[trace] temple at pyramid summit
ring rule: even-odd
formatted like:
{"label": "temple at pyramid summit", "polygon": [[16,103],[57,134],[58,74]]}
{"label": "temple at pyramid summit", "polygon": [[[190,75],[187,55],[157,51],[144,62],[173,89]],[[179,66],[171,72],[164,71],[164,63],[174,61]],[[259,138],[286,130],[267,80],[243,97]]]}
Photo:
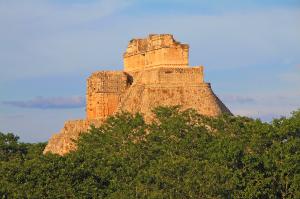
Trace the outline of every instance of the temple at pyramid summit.
{"label": "temple at pyramid summit", "polygon": [[127,111],[133,113],[141,112],[147,121],[151,121],[153,117],[152,109],[158,106],[163,106],[180,105],[182,109],[192,108],[201,114],[209,116],[217,116],[223,113],[227,113],[231,114],[229,110],[212,91],[210,83],[204,82],[203,66],[189,66],[189,44],[182,44],[174,39],[173,35],[169,34],[150,34],[147,38],[141,39],[132,39],[123,55],[124,67],[124,71],[98,71],[93,73],[87,80],[86,103],[86,119],[69,121],[65,122],[64,128],[57,134],[53,135],[43,153],[49,152],[64,155],[72,150],[76,150],[76,144],[72,141],[78,139],[79,135],[87,131],[91,124],[98,126],[108,117],[120,111]]}

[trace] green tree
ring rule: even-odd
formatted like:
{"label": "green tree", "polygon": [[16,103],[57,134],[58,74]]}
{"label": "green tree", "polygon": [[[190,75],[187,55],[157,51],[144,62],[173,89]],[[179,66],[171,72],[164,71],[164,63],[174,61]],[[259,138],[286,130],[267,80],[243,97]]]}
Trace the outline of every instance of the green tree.
{"label": "green tree", "polygon": [[10,134],[1,134],[0,187],[0,197],[5,198],[300,198],[300,111],[295,111],[290,118],[283,118],[275,119],[270,123],[245,117],[225,115],[217,117],[208,117],[200,115],[194,110],[181,111],[179,106],[173,107],[159,107],[154,110],[155,120],[151,123],[146,123],[140,114],[121,113],[107,119],[105,123],[98,128],[92,127],[88,133],[82,135],[78,141],[78,150],[62,157],[57,155],[42,155],[42,150],[46,143],[30,144],[20,143],[17,136]]}

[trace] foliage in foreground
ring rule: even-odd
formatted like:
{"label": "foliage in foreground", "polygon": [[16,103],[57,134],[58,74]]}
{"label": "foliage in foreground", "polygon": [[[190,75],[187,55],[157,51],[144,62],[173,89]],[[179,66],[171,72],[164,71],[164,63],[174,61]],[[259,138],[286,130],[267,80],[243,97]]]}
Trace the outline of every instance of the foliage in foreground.
{"label": "foliage in foreground", "polygon": [[151,124],[146,124],[142,116],[138,114],[134,115],[123,113],[108,119],[106,123],[99,128],[92,128],[88,134],[84,134],[78,141],[79,147],[77,151],[63,157],[55,155],[41,155],[44,144],[25,144],[18,142],[18,138],[12,134],[6,134],[0,133],[0,197],[5,198],[300,198],[300,111],[294,112],[290,118],[275,119],[270,123],[264,123],[260,121],[244,117],[224,116],[216,118],[210,118],[199,115],[192,110],[179,111],[178,107],[160,107],[154,110],[157,120]]}

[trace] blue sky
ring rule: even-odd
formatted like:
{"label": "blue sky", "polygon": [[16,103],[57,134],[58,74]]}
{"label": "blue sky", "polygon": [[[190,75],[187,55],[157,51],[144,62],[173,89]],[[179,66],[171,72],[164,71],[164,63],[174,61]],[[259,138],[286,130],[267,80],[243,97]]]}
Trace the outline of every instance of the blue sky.
{"label": "blue sky", "polygon": [[300,108],[300,0],[245,0],[241,1],[223,0],[94,0],[0,0],[0,128],[1,132],[13,132],[19,135],[24,142],[46,141],[53,133],[61,129],[65,120],[85,118],[85,79],[95,70],[122,70],[122,54],[131,38],[144,37],[151,33],[172,33],[177,40],[190,44],[190,65],[205,65],[205,80],[212,83],[213,90],[235,114],[259,118],[268,121],[274,117],[288,116],[290,112]]}

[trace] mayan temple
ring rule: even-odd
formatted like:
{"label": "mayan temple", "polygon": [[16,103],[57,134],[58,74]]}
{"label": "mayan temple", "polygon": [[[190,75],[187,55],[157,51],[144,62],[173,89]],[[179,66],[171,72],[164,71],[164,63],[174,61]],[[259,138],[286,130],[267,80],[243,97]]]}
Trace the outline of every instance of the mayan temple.
{"label": "mayan temple", "polygon": [[221,114],[230,112],[212,91],[210,83],[204,82],[203,66],[190,67],[188,62],[189,54],[189,45],[181,43],[175,40],[171,34],[152,34],[144,39],[132,39],[129,43],[125,53],[123,55],[124,67],[124,71],[99,71],[92,74],[87,80],[86,103],[86,119],[82,120],[67,121],[61,131],[50,139],[43,153],[51,152],[62,155],[76,149],[76,146],[72,140],[76,140],[82,132],[86,132],[91,124],[98,126],[108,117],[119,111],[127,111],[133,113],[139,112],[143,114],[146,120],[150,121],[153,116],[151,110],[155,107],[162,105],[181,105],[182,109],[192,108],[196,110],[201,114],[209,116],[216,116]]}

